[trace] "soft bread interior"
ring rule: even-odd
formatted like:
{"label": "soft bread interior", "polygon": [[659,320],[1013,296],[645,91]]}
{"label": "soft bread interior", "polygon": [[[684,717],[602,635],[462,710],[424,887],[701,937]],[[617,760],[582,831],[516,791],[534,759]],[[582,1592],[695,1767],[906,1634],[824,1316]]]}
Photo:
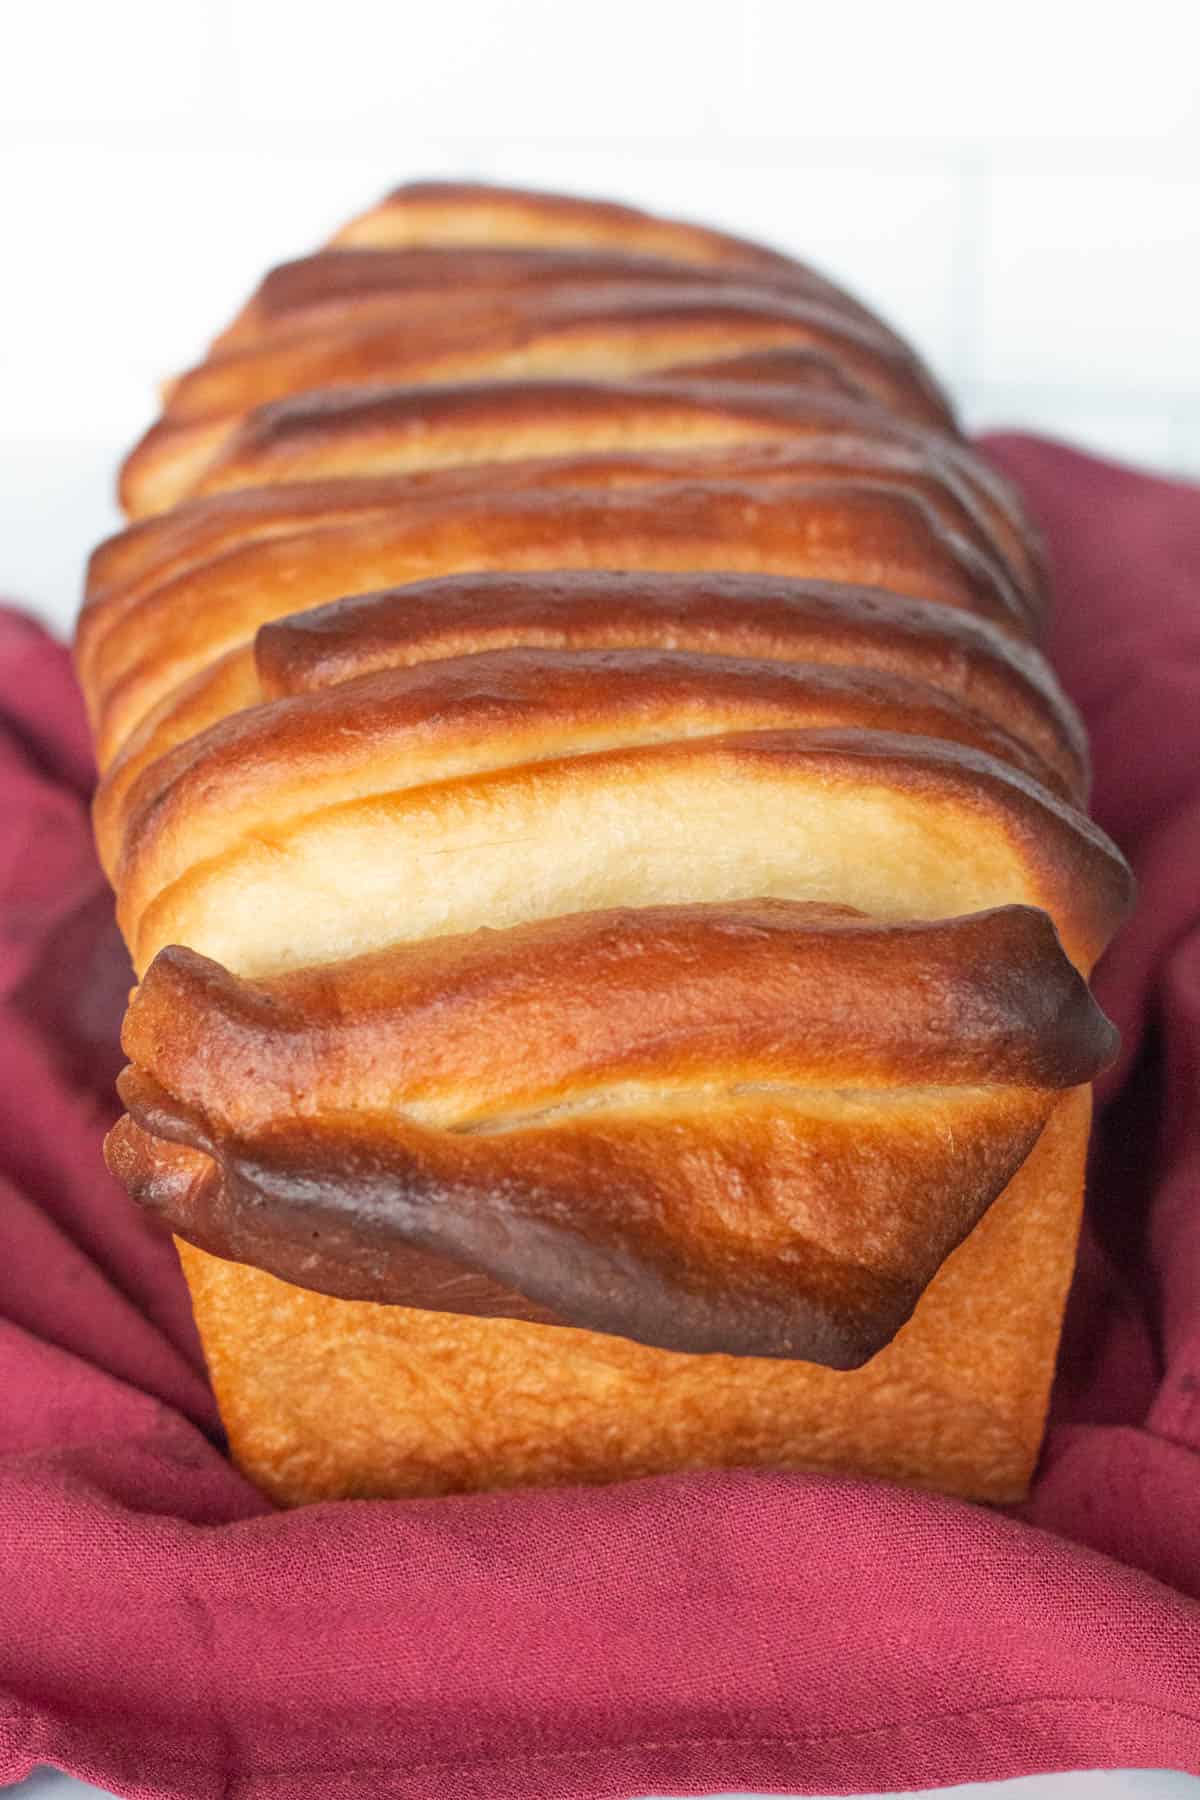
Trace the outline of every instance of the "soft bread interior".
{"label": "soft bread interior", "polygon": [[[154,707],[108,766],[96,797],[94,815],[102,861],[115,876],[130,818],[177,777],[180,759],[167,754],[192,741],[191,758],[228,759],[234,743],[248,771],[272,721],[292,715],[314,727],[297,735],[290,769],[298,782],[314,779],[306,750],[329,747],[321,725],[339,706],[302,700],[350,681],[368,683],[344,695],[343,708],[378,705],[390,691],[421,690],[421,678],[400,673],[429,665],[434,679],[426,688],[431,716],[443,717],[442,673],[478,671],[481,684],[505,680],[505,729],[514,723],[522,692],[528,705],[530,677],[538,684],[542,724],[554,714],[540,670],[577,667],[590,712],[609,702],[613,670],[628,672],[651,648],[664,652],[664,665],[691,657],[696,678],[727,668],[731,654],[752,658],[761,676],[762,711],[748,689],[746,724],[766,724],[778,702],[770,686],[793,665],[845,670],[844,681],[883,698],[889,679],[912,685],[894,690],[898,710],[880,727],[943,736],[989,750],[1076,801],[1086,794],[1087,769],[1077,721],[1038,655],[968,614],[947,619],[943,609],[870,590],[758,578],[589,574],[510,575],[422,583],[338,603],[260,628],[253,651],[229,651]],[[261,784],[266,805],[283,804],[278,752]],[[249,714],[216,735],[208,729],[235,712]],[[291,708],[261,709],[264,692],[268,699],[291,699]],[[835,721],[862,724],[862,711]],[[929,711],[933,696],[943,696],[936,716]]]}
{"label": "soft bread interior", "polygon": [[[223,850],[138,905],[125,885],[120,916],[139,971],[168,942],[186,943],[245,975],[354,955],[393,942],[604,907],[764,896],[845,904],[882,919],[937,918],[1020,901],[1051,911],[1071,958],[1089,968],[1124,889],[1118,868],[1109,866],[1099,836],[1082,835],[1075,815],[997,763],[930,742],[853,732],[831,746],[817,733],[771,732],[634,748],[542,762],[329,806],[282,828],[257,825]],[[1081,856],[1091,879],[1077,878]]]}
{"label": "soft bread interior", "polygon": [[380,671],[320,693],[296,695],[246,710],[153,763],[128,795],[118,878],[134,903],[249,833],[283,830],[300,817],[329,806],[534,763],[724,735],[745,729],[848,729],[936,739],[986,752],[1053,791],[1063,791],[1052,769],[1014,737],[932,686],[892,673],[659,650],[579,652],[516,648]]}

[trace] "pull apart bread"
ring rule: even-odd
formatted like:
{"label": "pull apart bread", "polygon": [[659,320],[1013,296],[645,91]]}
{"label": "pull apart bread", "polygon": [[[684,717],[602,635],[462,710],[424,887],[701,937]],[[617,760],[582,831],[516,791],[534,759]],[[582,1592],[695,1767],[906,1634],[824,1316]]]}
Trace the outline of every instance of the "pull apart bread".
{"label": "pull apart bread", "polygon": [[946,396],[891,330],[815,272],[755,244],[612,205],[477,186],[425,184],[400,189],[315,254],[273,271],[201,363],[168,386],[163,414],[125,463],[120,491],[132,524],[93,555],[77,650],[101,765],[96,831],[137,973],[110,1167],[176,1237],[234,1456],[280,1502],[621,1478],[697,1465],[782,1464],[867,1473],[1000,1502],[1023,1494],[1038,1450],[1079,1218],[1092,1082],[1116,1046],[1086,982],[1131,901],[1127,866],[1086,815],[1087,751],[1079,721],[1038,649],[1048,596],[1040,548],[1013,492],[961,439]]}

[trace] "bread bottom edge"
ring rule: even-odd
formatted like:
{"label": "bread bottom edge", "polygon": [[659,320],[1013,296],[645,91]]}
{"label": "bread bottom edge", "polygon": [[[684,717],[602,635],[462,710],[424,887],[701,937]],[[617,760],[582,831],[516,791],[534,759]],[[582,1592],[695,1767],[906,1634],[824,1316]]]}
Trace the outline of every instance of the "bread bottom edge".
{"label": "bread bottom edge", "polygon": [[256,1268],[219,1259],[176,1240],[232,1456],[245,1475],[282,1506],[333,1499],[430,1495],[522,1486],[607,1482],[702,1467],[771,1466],[874,1476],[977,1500],[1008,1503],[1024,1497],[1040,1446],[1081,1214],[1092,1090],[1080,1087],[1063,1096],[1021,1170],[933,1280],[908,1325],[867,1366],[845,1373],[799,1362],[672,1353],[582,1330],[445,1314],[333,1298],[287,1284]]}

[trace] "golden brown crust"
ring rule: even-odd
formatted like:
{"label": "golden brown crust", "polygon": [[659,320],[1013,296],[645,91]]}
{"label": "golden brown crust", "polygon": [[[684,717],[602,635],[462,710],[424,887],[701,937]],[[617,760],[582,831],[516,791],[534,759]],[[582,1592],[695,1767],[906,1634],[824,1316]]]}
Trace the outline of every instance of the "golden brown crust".
{"label": "golden brown crust", "polygon": [[[629,379],[689,364],[709,365],[718,379],[725,360],[767,350],[803,350],[810,360],[791,365],[787,377],[802,386],[821,377],[861,400],[880,402],[902,416],[953,431],[953,414],[917,360],[890,335],[857,316],[806,295],[722,284],[712,287],[575,287],[514,297],[504,311],[458,319],[452,311],[418,321],[406,316],[363,324],[345,320],[295,338],[214,354],[171,384],[165,416],[181,423],[204,419],[234,420],[260,406],[303,392],[372,383],[419,385],[546,375],[584,374]],[[738,377],[779,383],[779,370],[769,362]]]}
{"label": "golden brown crust", "polygon": [[451,465],[620,449],[684,449],[715,445],[756,444],[835,434],[898,436],[901,442],[934,444],[939,454],[951,456],[956,440],[943,433],[932,434],[883,408],[828,392],[663,374],[632,381],[546,377],[402,388],[361,388],[299,395],[258,409],[236,428],[221,419],[180,424],[165,418],[149,430],[124,463],[119,483],[122,503],[132,517],[148,516],[189,497],[284,481],[314,481],[364,473],[411,472]]}
{"label": "golden brown crust", "polygon": [[1032,632],[1030,604],[1000,565],[945,528],[925,503],[895,483],[850,482],[666,484],[595,493],[537,491],[452,497],[407,509],[400,520],[354,522],[251,543],[156,587],[112,622],[95,647],[90,680],[101,767],[151,708],[208,662],[252,638],[261,625],[343,596],[401,582],[481,569],[609,568],[750,571],[822,578],[882,587],[987,616],[1019,636]]}
{"label": "golden brown crust", "polygon": [[[1003,732],[991,747],[1079,803],[1087,794],[1087,757],[1081,725],[1038,653],[973,616],[871,589],[759,576],[646,575],[601,571],[523,575],[496,573],[421,582],[320,607],[260,628],[253,650],[235,649],[191,679],[150,713],[109,765],[96,793],[94,817],[102,861],[115,876],[134,793],[146,794],[145,770],[234,712],[388,670],[518,647],[574,652],[651,648],[712,658],[744,657],[880,672],[919,684],[912,696],[931,686]],[[1035,753],[1032,763],[1004,748],[1006,736]],[[984,745],[978,733],[963,737],[962,720],[945,735]]]}
{"label": "golden brown crust", "polygon": [[419,181],[395,188],[384,200],[347,223],[329,240],[335,247],[549,246],[599,250],[613,249],[668,257],[674,261],[776,269],[797,267],[789,258],[763,245],[695,224],[651,215],[633,207],[606,201],[465,181]]}
{"label": "golden brown crust", "polygon": [[722,735],[746,729],[837,729],[910,734],[979,749],[1062,793],[1055,771],[1011,734],[929,685],[892,673],[668,650],[562,650],[523,646],[379,670],[325,690],[298,694],[244,709],[159,757],[129,790],[122,815],[122,852],[117,879],[127,903],[135,909],[197,862],[222,853],[232,838],[285,830],[294,820],[326,805],[472,776],[482,772],[635,745]]}
{"label": "golden brown crust", "polygon": [[[882,1103],[871,1093],[830,1104],[769,1090],[762,1095],[707,1093],[689,1107],[658,1093],[650,1108],[600,1114],[585,1127],[563,1121],[478,1136],[431,1132],[404,1119],[330,1131],[323,1121],[243,1147],[222,1140],[209,1175],[186,1184],[201,1245],[301,1280],[309,1270],[321,1291],[391,1303],[413,1300],[387,1261],[390,1227],[430,1255],[480,1270],[559,1321],[681,1351],[800,1358],[838,1368],[855,1368],[875,1354],[905,1322],[936,1268],[1000,1192],[1028,1154],[1050,1111],[1045,1096],[961,1090]],[[154,1138],[194,1128],[152,1090],[132,1081],[121,1088],[129,1112],[112,1145],[113,1167],[133,1194],[175,1222],[165,1191],[152,1184]],[[854,1239],[834,1231],[848,1190],[857,1197]],[[309,1243],[284,1234],[295,1207],[307,1214]],[[769,1168],[769,1191],[752,1185]],[[695,1237],[680,1235],[684,1215]]]}
{"label": "golden brown crust", "polygon": [[660,483],[665,480],[795,480],[807,472],[908,482],[958,530],[1009,563],[1017,580],[1037,599],[1045,582],[1037,540],[1005,481],[962,446],[933,436],[894,430],[885,420],[878,429],[851,429],[844,424],[767,443],[699,445],[690,449],[569,452],[551,457],[442,466],[392,475],[362,474],[356,477],[236,490],[186,502],[129,526],[97,547],[89,562],[85,607],[90,611],[131,587],[210,556],[233,543],[298,524],[318,525],[362,514],[394,510],[409,501],[522,488],[603,489]]}
{"label": "golden brown crust", "polygon": [[385,668],[520,645],[576,650],[649,647],[885,670],[939,687],[1036,748],[1077,797],[1086,787],[1087,753],[1082,723],[1039,653],[981,618],[875,588],[761,575],[600,571],[517,574],[499,571],[437,579],[332,602],[261,626],[255,641],[256,666],[267,699],[317,690]]}
{"label": "golden brown crust", "polygon": [[181,946],[162,951],[132,998],[121,1038],[126,1055],[193,1110],[240,1138],[264,1129],[278,1116],[405,1110],[444,1129],[480,1128],[506,1113],[531,1113],[631,1081],[670,1089],[717,1079],[839,1088],[993,1084],[1059,1089],[1091,1080],[1113,1057],[1117,1037],[1063,952],[1046,914],[1020,905],[942,921],[885,924],[843,907],[753,899],[721,906],[680,905],[569,914],[526,925],[394,945],[373,954],[248,982]]}
{"label": "golden brown crust", "polygon": [[809,267],[795,263],[693,264],[628,251],[569,248],[481,248],[477,246],[442,247],[328,250],[272,268],[230,326],[213,341],[210,354],[217,355],[326,329],[374,322],[411,323],[492,318],[508,314],[532,297],[585,286],[597,295],[602,289],[671,286],[684,291],[704,284],[711,292],[734,286],[752,286],[757,293],[798,293],[863,320],[895,337],[859,303]]}
{"label": "golden brown crust", "polygon": [[[677,1349],[791,1356],[854,1367],[895,1333],[939,1263],[1011,1177],[1049,1114],[1054,1090],[1090,1077],[1112,1053],[1113,1036],[1041,915],[1022,909],[925,928],[886,928],[829,912],[761,902],[723,909],[676,908],[552,921],[545,926],[436,943],[249,987],[186,951],[163,953],[130,1013],[125,1045],[137,1062],[121,1089],[134,1122],[115,1134],[111,1154],[121,1176],[184,1237],[343,1296],[413,1304],[408,1246],[488,1276],[567,1322]],[[197,1149],[207,1168],[156,1160],[155,1138]],[[858,1199],[852,1217],[839,1199],[851,1185]]]}
{"label": "golden brown crust", "polygon": [[1043,608],[1044,575],[1004,491],[982,480],[977,459],[948,457],[933,443],[893,441],[884,434],[841,433],[829,438],[802,438],[785,443],[678,451],[606,452],[494,464],[468,464],[391,476],[354,478],[233,491],[184,504],[148,519],[109,539],[93,553],[76,645],[81,678],[89,684],[97,645],[115,619],[151,588],[236,546],[295,530],[401,514],[413,502],[548,489],[593,490],[660,485],[667,480],[775,483],[809,479],[868,479],[895,482],[928,504],[945,526],[1003,563],[1036,612]]}

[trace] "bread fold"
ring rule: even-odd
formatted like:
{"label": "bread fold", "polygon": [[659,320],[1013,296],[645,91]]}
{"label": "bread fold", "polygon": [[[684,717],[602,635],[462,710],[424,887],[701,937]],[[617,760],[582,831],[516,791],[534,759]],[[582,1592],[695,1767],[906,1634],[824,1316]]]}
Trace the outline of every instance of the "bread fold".
{"label": "bread fold", "polygon": [[[588,913],[404,947],[248,984],[191,951],[168,949],[157,958],[129,1013],[124,1043],[134,1065],[121,1087],[130,1115],[111,1151],[132,1191],[200,1246],[350,1299],[427,1304],[430,1259],[443,1265],[446,1281],[483,1277],[474,1309],[593,1327],[670,1349],[797,1357],[845,1369],[862,1364],[896,1333],[935,1271],[1024,1161],[1060,1092],[1087,1080],[1112,1053],[1114,1037],[1042,913],[1019,906],[926,926],[877,924],[843,909],[765,902]],[[159,1159],[156,1139],[193,1152]]]}

